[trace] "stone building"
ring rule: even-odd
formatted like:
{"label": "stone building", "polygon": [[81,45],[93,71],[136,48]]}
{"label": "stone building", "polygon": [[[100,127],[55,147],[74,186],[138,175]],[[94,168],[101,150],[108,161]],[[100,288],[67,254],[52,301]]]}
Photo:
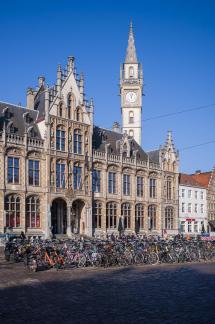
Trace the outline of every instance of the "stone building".
{"label": "stone building", "polygon": [[141,64],[137,60],[132,26],[131,24],[125,63],[122,65],[120,86],[122,111],[122,133],[118,124],[114,124],[113,131],[95,126],[93,121],[94,107],[92,98],[89,102],[85,99],[84,86],[84,77],[77,74],[73,57],[69,57],[66,68],[58,66],[56,84],[52,87],[48,87],[43,76],[38,78],[38,87],[27,89],[27,107],[21,107],[0,101],[0,232],[4,232],[7,227],[12,227],[14,232],[19,233],[23,231],[28,235],[50,236],[50,230],[57,234],[79,233],[89,235],[106,232],[116,232],[123,229],[127,232],[157,233],[162,234],[163,229],[171,233],[176,233],[178,228],[178,173],[179,167],[178,154],[175,150],[170,130],[165,144],[157,150],[146,153],[141,147],[141,139],[142,125],[141,121],[142,107],[143,76]]}

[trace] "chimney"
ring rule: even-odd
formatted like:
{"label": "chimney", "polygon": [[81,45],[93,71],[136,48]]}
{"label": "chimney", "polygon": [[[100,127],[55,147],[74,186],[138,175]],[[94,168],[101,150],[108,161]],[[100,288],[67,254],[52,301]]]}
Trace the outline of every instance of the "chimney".
{"label": "chimney", "polygon": [[112,131],[119,133],[121,133],[121,131],[120,124],[118,122],[114,122],[113,124]]}
{"label": "chimney", "polygon": [[34,109],[34,92],[32,88],[28,88],[27,91],[27,101],[26,99],[27,103],[27,109]]}
{"label": "chimney", "polygon": [[43,84],[44,86],[45,78],[44,76],[43,76],[39,76],[38,79],[38,83],[39,89]]}

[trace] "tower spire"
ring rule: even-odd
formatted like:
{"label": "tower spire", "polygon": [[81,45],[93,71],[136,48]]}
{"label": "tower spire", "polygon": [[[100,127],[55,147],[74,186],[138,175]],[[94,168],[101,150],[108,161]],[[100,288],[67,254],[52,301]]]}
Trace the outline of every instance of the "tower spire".
{"label": "tower spire", "polygon": [[134,39],[133,28],[132,19],[130,22],[129,34],[128,43],[126,54],[125,64],[126,63],[138,63],[137,60],[136,50],[135,45]]}

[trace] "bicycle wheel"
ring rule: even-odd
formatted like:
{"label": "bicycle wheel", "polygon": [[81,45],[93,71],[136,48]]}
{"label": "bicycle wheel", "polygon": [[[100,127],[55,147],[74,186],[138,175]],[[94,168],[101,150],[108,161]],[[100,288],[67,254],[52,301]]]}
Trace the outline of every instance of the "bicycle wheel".
{"label": "bicycle wheel", "polygon": [[154,252],[151,252],[148,256],[148,263],[152,265],[154,265],[158,264],[159,260],[158,254]]}
{"label": "bicycle wheel", "polygon": [[78,267],[84,267],[86,263],[86,256],[83,254],[79,254],[77,261],[78,261]]}

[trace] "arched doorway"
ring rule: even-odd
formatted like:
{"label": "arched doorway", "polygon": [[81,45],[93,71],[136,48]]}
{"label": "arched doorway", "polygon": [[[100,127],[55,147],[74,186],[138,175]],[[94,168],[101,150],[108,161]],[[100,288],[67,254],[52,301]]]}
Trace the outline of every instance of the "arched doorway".
{"label": "arched doorway", "polygon": [[84,201],[80,200],[75,200],[72,205],[71,222],[71,229],[72,233],[78,234],[85,234],[86,230],[86,210]]}
{"label": "arched doorway", "polygon": [[53,201],[51,209],[51,222],[53,234],[66,234],[67,226],[67,206],[66,202],[62,199],[60,198],[58,198]]}

